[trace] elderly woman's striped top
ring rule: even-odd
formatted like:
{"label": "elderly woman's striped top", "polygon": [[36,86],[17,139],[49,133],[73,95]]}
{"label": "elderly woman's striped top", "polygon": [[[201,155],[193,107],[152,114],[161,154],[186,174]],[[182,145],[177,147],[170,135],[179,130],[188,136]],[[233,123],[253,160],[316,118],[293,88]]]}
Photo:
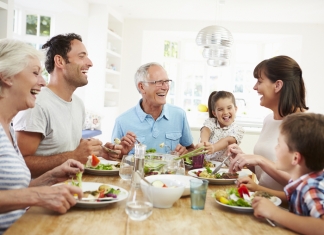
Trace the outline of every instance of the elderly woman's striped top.
{"label": "elderly woman's striped top", "polygon": [[[1,124],[0,125],[0,194],[1,190],[18,189],[24,188],[28,187],[30,182],[31,178],[30,172],[18,148],[16,138],[13,130],[10,124],[10,131],[13,141],[14,145],[10,142]],[[6,229],[25,213],[25,209],[20,209],[22,210],[17,210],[6,213],[0,213],[0,234],[4,233]]]}

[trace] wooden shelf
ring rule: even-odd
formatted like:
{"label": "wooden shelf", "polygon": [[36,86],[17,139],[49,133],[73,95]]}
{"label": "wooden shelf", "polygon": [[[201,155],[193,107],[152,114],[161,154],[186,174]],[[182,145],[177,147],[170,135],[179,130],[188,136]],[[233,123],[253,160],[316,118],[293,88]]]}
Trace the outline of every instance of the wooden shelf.
{"label": "wooden shelf", "polygon": [[121,72],[117,71],[111,69],[107,69],[106,67],[106,73],[110,74],[119,75],[121,74],[119,73]]}
{"label": "wooden shelf", "polygon": [[[111,36],[116,40],[122,41],[122,38],[120,36],[108,29],[107,31],[109,36]],[[109,38],[108,39],[109,41]]]}
{"label": "wooden shelf", "polygon": [[111,50],[107,50],[107,53],[111,56],[118,58],[121,58],[121,55],[120,54],[115,52]]}

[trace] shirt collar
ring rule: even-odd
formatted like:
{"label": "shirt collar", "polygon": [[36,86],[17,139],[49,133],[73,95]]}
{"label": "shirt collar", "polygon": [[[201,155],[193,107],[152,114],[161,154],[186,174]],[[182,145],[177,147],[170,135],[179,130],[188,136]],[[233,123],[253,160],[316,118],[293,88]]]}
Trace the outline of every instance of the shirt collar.
{"label": "shirt collar", "polygon": [[[141,98],[135,108],[136,110],[136,112],[141,122],[143,122],[144,121],[146,117],[151,117],[151,115],[146,113],[142,110],[141,105],[142,100]],[[169,110],[169,109],[168,105],[164,105],[161,113],[157,120],[161,119],[162,118],[166,118],[164,119],[169,120],[170,115]]]}
{"label": "shirt collar", "polygon": [[297,188],[300,184],[306,181],[310,178],[316,178],[316,176],[320,175],[324,172],[322,171],[318,171],[320,172],[311,172],[306,174],[302,176],[296,180],[294,180],[290,179],[288,183],[284,188],[284,190],[288,196],[292,194]]}

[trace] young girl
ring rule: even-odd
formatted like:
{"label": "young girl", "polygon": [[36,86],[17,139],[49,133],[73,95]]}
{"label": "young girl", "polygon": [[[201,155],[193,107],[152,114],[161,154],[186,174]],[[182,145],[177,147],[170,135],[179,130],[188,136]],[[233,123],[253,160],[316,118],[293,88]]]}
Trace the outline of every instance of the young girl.
{"label": "young girl", "polygon": [[[225,152],[228,145],[235,143],[240,144],[243,137],[244,131],[242,127],[237,125],[234,121],[235,121],[236,114],[237,108],[234,95],[230,92],[224,91],[215,91],[210,94],[208,101],[208,107],[209,117],[204,123],[201,129],[200,138],[200,142],[197,147],[205,146],[208,151],[208,155],[204,156],[206,160],[210,160],[223,161],[225,157]],[[226,164],[230,163],[228,161]]]}

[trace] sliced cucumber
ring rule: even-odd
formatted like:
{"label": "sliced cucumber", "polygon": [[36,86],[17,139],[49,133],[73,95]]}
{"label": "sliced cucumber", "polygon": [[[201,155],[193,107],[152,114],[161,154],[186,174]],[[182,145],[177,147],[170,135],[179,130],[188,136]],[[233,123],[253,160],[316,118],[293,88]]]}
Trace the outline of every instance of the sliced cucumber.
{"label": "sliced cucumber", "polygon": [[158,180],[156,180],[152,182],[152,186],[156,187],[160,187],[161,188],[165,185],[162,181]]}

